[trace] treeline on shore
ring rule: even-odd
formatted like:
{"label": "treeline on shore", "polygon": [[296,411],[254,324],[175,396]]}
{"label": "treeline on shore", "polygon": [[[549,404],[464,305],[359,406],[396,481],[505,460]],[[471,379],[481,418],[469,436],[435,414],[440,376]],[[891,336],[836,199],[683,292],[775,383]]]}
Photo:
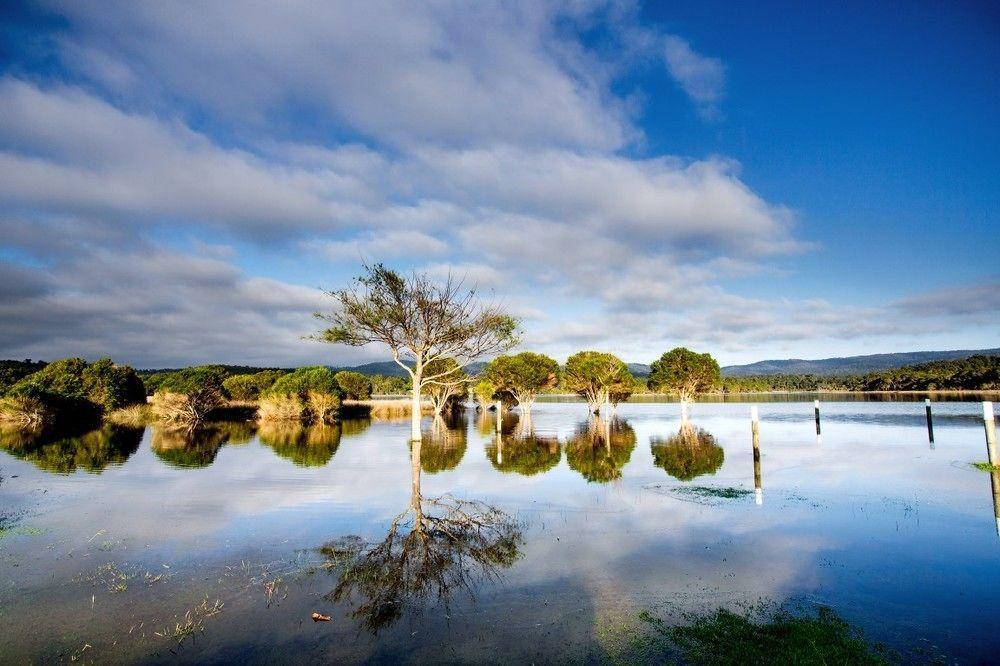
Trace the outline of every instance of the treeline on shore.
{"label": "treeline on shore", "polygon": [[725,393],[737,393],[779,391],[929,391],[956,390],[1000,390],[1000,356],[975,355],[965,359],[935,361],[859,375],[824,376],[811,374],[793,375],[780,374],[737,377],[723,377],[720,389]]}
{"label": "treeline on shore", "polygon": [[[255,409],[262,420],[327,421],[336,418],[344,399],[368,401],[373,395],[400,395],[412,389],[408,378],[379,375],[370,376],[348,370],[334,371],[324,366],[289,369],[210,365],[163,371],[138,371],[105,358],[91,363],[77,357],[47,363],[35,361],[0,361],[0,420],[26,426],[43,425],[66,413],[78,420],[107,418],[139,422],[153,418],[177,425],[202,421],[223,410]],[[581,352],[562,365],[543,355],[528,352],[495,358],[475,378],[458,371],[455,386],[432,388],[427,395],[437,413],[471,396],[484,405],[499,399],[507,407],[517,404],[529,407],[536,394],[576,392],[596,408],[605,401],[617,404],[635,394],[664,393],[689,399],[693,393],[720,392],[730,394],[775,391],[891,391],[1000,390],[1000,356],[977,355],[961,360],[937,361],[855,376],[781,375],[722,377],[712,356],[679,348],[654,361],[652,379],[633,376],[622,361],[609,354]]]}

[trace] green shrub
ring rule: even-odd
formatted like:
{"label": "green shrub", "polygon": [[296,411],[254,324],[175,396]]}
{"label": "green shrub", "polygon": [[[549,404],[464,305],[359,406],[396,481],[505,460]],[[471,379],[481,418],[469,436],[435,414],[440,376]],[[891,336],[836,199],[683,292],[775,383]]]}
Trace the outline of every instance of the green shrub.
{"label": "green shrub", "polygon": [[357,400],[365,400],[370,399],[373,391],[372,382],[370,378],[360,373],[353,371],[341,371],[335,374],[335,379],[343,393],[345,398]]}
{"label": "green shrub", "polygon": [[341,397],[342,393],[335,375],[330,369],[323,366],[299,368],[290,373],[285,374],[272,384],[262,395],[276,395],[299,394],[303,395],[311,392],[334,395]]}
{"label": "green shrub", "polygon": [[262,392],[269,388],[285,373],[279,370],[266,370],[252,374],[244,374],[231,376],[224,381],[223,385],[233,400],[248,401],[255,401],[259,399]]}
{"label": "green shrub", "polygon": [[297,418],[304,421],[317,420],[327,420],[334,417],[339,410],[342,394],[333,372],[325,366],[300,368],[281,377],[262,393],[259,415],[262,420],[288,420]]}
{"label": "green shrub", "polygon": [[222,405],[228,394],[223,384],[228,375],[226,369],[217,365],[209,365],[183,369],[169,373],[158,382],[158,388],[152,400],[153,411],[158,419],[177,424],[196,424],[206,419],[211,411]]}
{"label": "green shrub", "polygon": [[6,391],[23,378],[40,370],[46,366],[46,362],[35,362],[28,359],[23,361],[10,360],[0,361],[0,396],[5,395]]}
{"label": "green shrub", "polygon": [[87,419],[97,416],[102,412],[144,402],[145,392],[142,382],[131,367],[115,365],[110,359],[103,359],[91,364],[80,358],[67,358],[51,363],[40,370],[21,379],[6,391],[7,398],[2,407],[5,420],[23,420],[23,415],[29,411],[35,413],[33,420],[49,421],[68,418]]}

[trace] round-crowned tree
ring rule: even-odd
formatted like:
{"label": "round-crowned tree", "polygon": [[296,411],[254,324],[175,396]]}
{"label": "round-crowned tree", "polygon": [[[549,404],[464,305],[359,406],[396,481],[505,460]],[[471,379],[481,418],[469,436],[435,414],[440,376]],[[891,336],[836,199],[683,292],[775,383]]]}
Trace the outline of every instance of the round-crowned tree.
{"label": "round-crowned tree", "polygon": [[509,393],[517,402],[523,413],[528,414],[539,392],[557,384],[559,370],[558,363],[553,359],[545,355],[529,352],[523,352],[515,355],[505,355],[497,357],[485,367],[484,378],[495,387],[496,391]]}
{"label": "round-crowned tree", "polygon": [[697,393],[709,390],[721,382],[721,373],[719,365],[709,353],[697,353],[686,348],[678,347],[664,354],[651,364],[648,386],[652,391],[677,394],[682,402],[690,402]]}
{"label": "round-crowned tree", "polygon": [[[592,413],[599,413],[600,406],[609,400],[610,393],[632,383],[633,379],[626,364],[619,358],[611,354],[594,351],[582,351],[568,358],[564,371],[564,382],[568,389],[584,397]],[[621,397],[620,392],[616,397]]]}
{"label": "round-crowned tree", "polygon": [[371,398],[373,390],[371,379],[367,376],[358,372],[345,370],[336,373],[335,378],[341,389],[345,398],[355,400],[367,400]]}

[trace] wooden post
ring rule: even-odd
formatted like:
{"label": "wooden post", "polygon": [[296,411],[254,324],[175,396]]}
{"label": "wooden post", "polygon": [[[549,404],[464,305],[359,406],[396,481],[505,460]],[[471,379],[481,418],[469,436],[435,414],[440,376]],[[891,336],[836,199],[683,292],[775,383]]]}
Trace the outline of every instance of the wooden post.
{"label": "wooden post", "polygon": [[751,423],[752,439],[753,461],[755,496],[755,503],[761,506],[763,501],[761,471],[761,460],[759,440],[759,418],[757,406],[751,406]]}
{"label": "wooden post", "polygon": [[929,398],[925,398],[925,407],[927,426],[928,435],[931,448],[934,448],[934,437],[931,402]]}
{"label": "wooden post", "polygon": [[994,466],[1000,465],[1000,459],[997,455],[997,440],[995,424],[993,412],[993,406],[991,401],[983,401],[983,415],[987,446],[987,451],[990,464]]}
{"label": "wooden post", "polygon": [[821,435],[820,412],[819,399],[815,399],[814,402],[814,409],[815,419],[816,435]]}

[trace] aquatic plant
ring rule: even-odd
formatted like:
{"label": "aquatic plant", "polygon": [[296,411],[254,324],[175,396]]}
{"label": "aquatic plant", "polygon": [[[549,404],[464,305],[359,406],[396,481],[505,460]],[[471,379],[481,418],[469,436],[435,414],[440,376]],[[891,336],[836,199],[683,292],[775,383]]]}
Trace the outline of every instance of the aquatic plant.
{"label": "aquatic plant", "polygon": [[776,610],[760,619],[721,608],[709,615],[689,616],[690,624],[670,627],[662,620],[647,612],[640,613],[640,617],[652,630],[657,638],[668,641],[679,649],[686,663],[709,666],[729,664],[886,664],[889,656],[884,648],[869,646],[860,631],[836,615],[832,609],[820,605],[815,615],[795,615],[784,609]]}

